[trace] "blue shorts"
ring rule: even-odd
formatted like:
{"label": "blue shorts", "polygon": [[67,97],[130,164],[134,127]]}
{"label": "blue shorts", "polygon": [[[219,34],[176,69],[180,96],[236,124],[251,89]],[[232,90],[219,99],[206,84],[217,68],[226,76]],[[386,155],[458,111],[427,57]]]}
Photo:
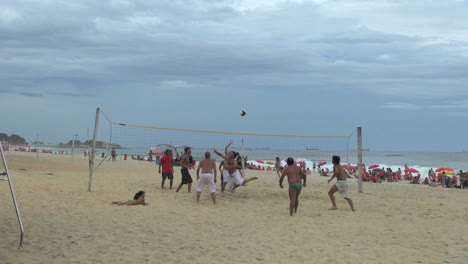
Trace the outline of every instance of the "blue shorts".
{"label": "blue shorts", "polygon": [[173,173],[171,172],[167,172],[169,173],[162,173],[162,178],[164,181],[167,177],[170,181],[171,180],[173,179]]}

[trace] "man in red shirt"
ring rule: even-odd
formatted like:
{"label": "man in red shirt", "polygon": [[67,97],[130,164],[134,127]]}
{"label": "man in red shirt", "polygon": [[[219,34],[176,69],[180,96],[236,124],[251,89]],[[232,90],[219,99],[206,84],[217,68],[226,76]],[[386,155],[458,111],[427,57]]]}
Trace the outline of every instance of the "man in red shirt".
{"label": "man in red shirt", "polygon": [[[174,174],[173,167],[173,163],[172,152],[171,150],[167,150],[164,152],[165,156],[164,155],[160,160],[159,169],[159,173],[161,173],[162,175],[161,189],[164,189],[164,185],[167,177],[170,181],[170,189],[172,189],[173,181],[173,172]],[[162,167],[162,174],[161,172],[161,166]]]}

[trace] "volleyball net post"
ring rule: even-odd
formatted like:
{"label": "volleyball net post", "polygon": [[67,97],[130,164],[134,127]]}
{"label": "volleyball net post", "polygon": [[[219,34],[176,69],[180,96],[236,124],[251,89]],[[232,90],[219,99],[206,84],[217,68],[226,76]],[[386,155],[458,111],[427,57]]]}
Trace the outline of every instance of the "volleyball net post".
{"label": "volleyball net post", "polygon": [[0,150],[4,167],[5,168],[5,172],[0,173],[0,175],[5,176],[6,176],[6,180],[8,181],[10,190],[12,197],[20,229],[20,240],[18,249],[22,249],[24,247],[22,246],[24,233],[24,228],[20,211],[17,201],[15,192],[12,178],[10,173],[8,167],[6,159],[4,152],[3,146],[0,141]]}
{"label": "volleyball net post", "polygon": [[358,193],[363,193],[363,185],[362,174],[362,170],[364,166],[362,156],[362,129],[361,127],[357,127],[357,154],[358,174]]}

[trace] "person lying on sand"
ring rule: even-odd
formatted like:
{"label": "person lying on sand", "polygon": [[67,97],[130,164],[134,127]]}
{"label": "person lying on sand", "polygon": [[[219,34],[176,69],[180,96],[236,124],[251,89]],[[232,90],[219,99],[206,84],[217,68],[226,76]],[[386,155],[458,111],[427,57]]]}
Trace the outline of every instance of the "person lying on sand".
{"label": "person lying on sand", "polygon": [[138,191],[134,196],[133,200],[123,201],[112,201],[112,204],[123,205],[148,205],[148,203],[145,203],[145,192],[143,191]]}
{"label": "person lying on sand", "polygon": [[443,185],[440,183],[438,183],[434,180],[428,185],[432,187],[438,187]]}

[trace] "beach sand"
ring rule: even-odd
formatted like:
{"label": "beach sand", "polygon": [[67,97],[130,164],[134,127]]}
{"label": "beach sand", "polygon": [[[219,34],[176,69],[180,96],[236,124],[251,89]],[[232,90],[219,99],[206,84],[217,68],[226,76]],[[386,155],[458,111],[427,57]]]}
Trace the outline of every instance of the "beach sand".
{"label": "beach sand", "polygon": [[[258,171],[247,171],[248,176],[256,176],[260,179],[238,189],[233,193],[217,193],[218,205],[213,206],[206,188],[198,205],[195,201],[196,180],[190,194],[184,186],[179,193],[174,192],[180,180],[179,166],[175,168],[174,190],[160,188],[160,176],[154,163],[133,160],[105,161],[95,172],[92,183],[92,192],[88,192],[88,164],[86,156],[75,155],[73,163],[68,155],[41,154],[7,151],[6,154],[25,228],[24,249],[18,250],[19,228],[7,181],[0,181],[0,263],[237,263],[468,263],[468,190],[448,189],[401,183],[364,184],[364,193],[357,194],[357,181],[350,180],[350,190],[357,212],[351,212],[348,204],[336,192],[338,211],[327,210],[331,205],[327,193],[332,183],[328,184],[327,177],[309,176],[308,184],[301,194],[298,214],[290,218],[287,189],[279,189],[276,172]],[[148,206],[123,206],[111,205],[111,200],[129,201],[138,190],[146,191]]]}

